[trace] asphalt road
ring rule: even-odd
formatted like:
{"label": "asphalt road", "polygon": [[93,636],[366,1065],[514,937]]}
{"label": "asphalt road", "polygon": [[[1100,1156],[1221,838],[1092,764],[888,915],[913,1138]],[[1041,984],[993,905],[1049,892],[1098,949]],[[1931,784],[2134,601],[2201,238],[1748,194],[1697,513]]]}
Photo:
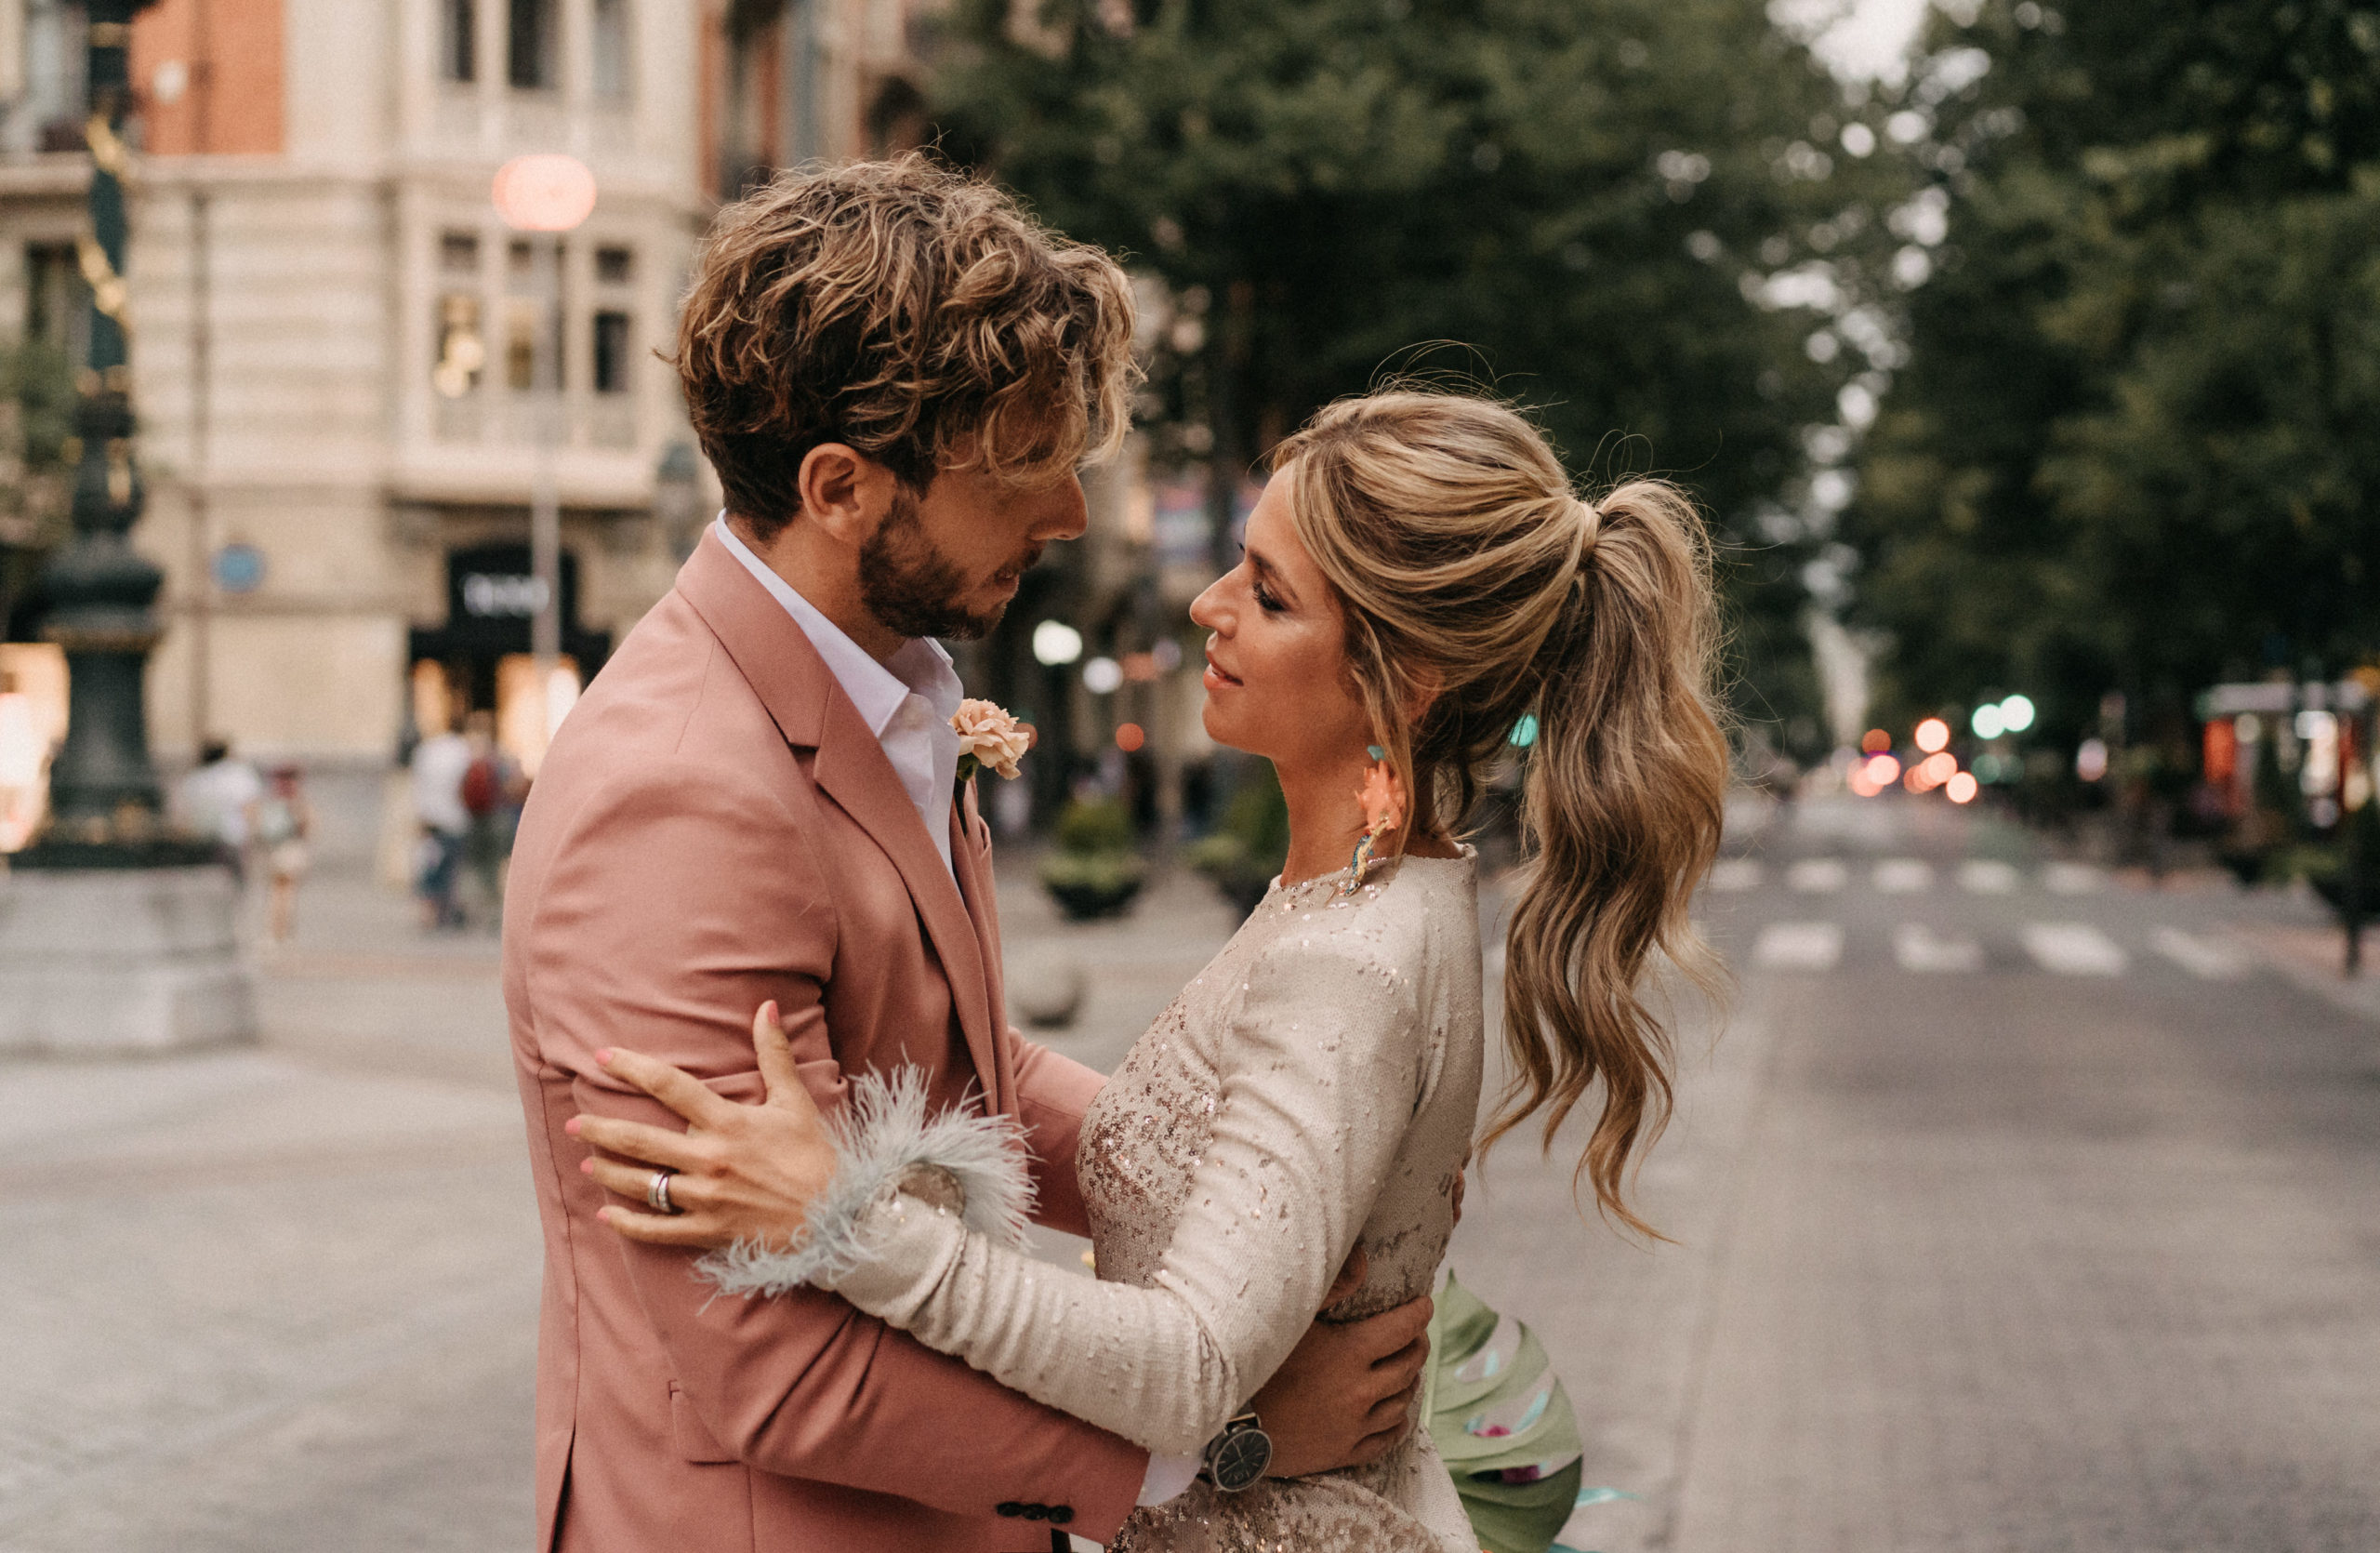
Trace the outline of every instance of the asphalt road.
{"label": "asphalt road", "polygon": [[[2025,838],[1937,803],[1819,804],[1724,869],[1702,910],[1739,977],[1727,1016],[1686,1011],[1681,1120],[1644,1171],[1643,1201],[1673,1242],[1642,1249],[1579,1218],[1560,1148],[1550,1166],[1514,1138],[1478,1174],[1452,1259],[1466,1283],[1540,1330],[1587,1427],[1589,1484],[1614,1492],[1578,1511],[1564,1541],[1600,1553],[2375,1549],[2380,1536],[2380,1027],[2268,968],[2272,936],[2310,920],[2304,907],[2208,889],[2163,892],[2045,862]],[[417,943],[398,903],[326,880],[297,949],[271,967],[262,1048],[141,1064],[0,1066],[0,1548],[25,1553],[287,1553],[521,1549],[530,1542],[527,1435],[538,1246],[487,942]],[[1054,1043],[1108,1065],[1232,925],[1196,881],[1175,880],[1121,924],[1057,925],[1028,883],[1002,896],[1012,960],[1057,949],[1089,971],[1084,1015]]]}
{"label": "asphalt road", "polygon": [[1818,1553],[2365,1550],[2380,1547],[2380,1046],[2373,1025],[2271,972],[2247,947],[2307,909],[2211,888],[2155,892],[2040,857],[2025,838],[1934,803],[1842,803],[1788,818],[1765,847],[1722,869],[1706,911],[1741,980],[1724,1036],[1691,1035],[1681,1123],[1646,1170],[1646,1201],[1676,1243],[1647,1252],[1563,1224],[1563,1190],[1541,1172],[1489,1173],[1454,1253],[1464,1280],[1539,1325],[1588,1423],[1588,1483],[1642,1495],[1582,1507],[1564,1540],[1607,1553]]}

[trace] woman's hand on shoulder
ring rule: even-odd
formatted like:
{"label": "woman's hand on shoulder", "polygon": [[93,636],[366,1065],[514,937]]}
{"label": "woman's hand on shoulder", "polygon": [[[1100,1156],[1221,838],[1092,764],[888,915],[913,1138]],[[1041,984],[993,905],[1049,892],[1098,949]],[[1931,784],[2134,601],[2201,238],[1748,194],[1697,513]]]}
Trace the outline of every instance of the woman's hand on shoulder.
{"label": "woman's hand on shoulder", "polygon": [[[790,1250],[803,1238],[810,1203],[826,1190],[837,1166],[833,1138],[797,1071],[774,1001],[756,1011],[752,1036],[767,1098],[755,1107],[726,1100],[672,1064],[621,1048],[596,1054],[607,1071],[660,1102],[690,1123],[686,1133],[582,1112],[563,1129],[599,1150],[580,1165],[597,1183],[636,1206],[606,1204],[596,1216],[628,1238],[654,1244],[713,1249],[752,1241],[773,1250]],[[669,1215],[647,1210],[655,1170],[668,1171]]]}

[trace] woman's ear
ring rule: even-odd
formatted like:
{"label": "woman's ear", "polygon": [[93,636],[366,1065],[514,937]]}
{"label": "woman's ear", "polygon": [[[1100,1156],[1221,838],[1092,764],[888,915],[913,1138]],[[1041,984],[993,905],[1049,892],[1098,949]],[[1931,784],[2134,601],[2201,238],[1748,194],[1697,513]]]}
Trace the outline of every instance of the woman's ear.
{"label": "woman's ear", "polygon": [[1408,690],[1401,710],[1410,727],[1418,729],[1436,699],[1444,692],[1446,681],[1443,671],[1432,666],[1421,666],[1408,670]]}

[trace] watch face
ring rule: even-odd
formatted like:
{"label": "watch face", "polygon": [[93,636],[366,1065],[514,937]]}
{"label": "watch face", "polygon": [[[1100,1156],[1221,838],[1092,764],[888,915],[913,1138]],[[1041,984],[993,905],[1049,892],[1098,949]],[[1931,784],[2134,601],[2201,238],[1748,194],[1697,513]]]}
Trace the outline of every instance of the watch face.
{"label": "watch face", "polygon": [[1272,1441],[1261,1428],[1250,1427],[1234,1432],[1215,1446],[1210,1468],[1216,1487],[1225,1492],[1240,1492],[1261,1480],[1272,1455]]}

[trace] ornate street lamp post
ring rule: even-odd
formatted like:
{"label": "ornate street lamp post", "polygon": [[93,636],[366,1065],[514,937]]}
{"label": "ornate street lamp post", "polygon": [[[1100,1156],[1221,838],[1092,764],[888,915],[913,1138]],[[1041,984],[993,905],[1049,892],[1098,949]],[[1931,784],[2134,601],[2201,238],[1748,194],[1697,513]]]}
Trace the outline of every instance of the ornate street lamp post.
{"label": "ornate street lamp post", "polygon": [[51,769],[52,822],[0,879],[0,1049],[86,1055],[152,1051],[249,1037],[255,1029],[252,986],[238,953],[235,882],[209,842],[166,834],[146,736],[143,672],[161,630],[153,607],[163,573],[131,548],[128,534],[141,514],[144,495],[135,461],[126,331],[125,143],[131,19],[149,0],[89,0],[87,141],[94,165],[80,265],[90,286],[89,354],[78,378],[81,457],[72,501],[73,538],[40,576],[47,636],[64,648],[71,680],[66,745]]}
{"label": "ornate street lamp post", "polygon": [[126,150],[121,135],[129,98],[127,56],[131,18],[148,0],[92,0],[89,14],[87,140],[94,166],[86,203],[91,229],[80,239],[80,263],[90,290],[87,359],[78,375],[77,432],[82,450],[72,498],[73,538],[42,573],[46,637],[62,646],[70,667],[68,737],[51,771],[51,822],[47,831],[14,861],[21,869],[154,866],[207,861],[206,845],[162,833],[159,787],[148,750],[144,686],[145,659],[161,633],[153,605],[164,574],[132,549],[127,535],[141,514],[145,495],[134,454],[125,281]]}

